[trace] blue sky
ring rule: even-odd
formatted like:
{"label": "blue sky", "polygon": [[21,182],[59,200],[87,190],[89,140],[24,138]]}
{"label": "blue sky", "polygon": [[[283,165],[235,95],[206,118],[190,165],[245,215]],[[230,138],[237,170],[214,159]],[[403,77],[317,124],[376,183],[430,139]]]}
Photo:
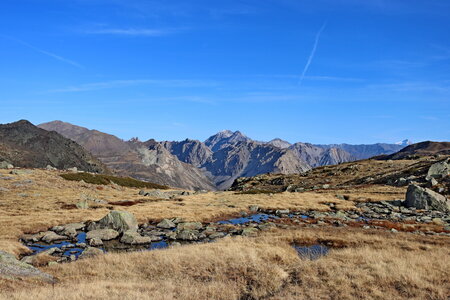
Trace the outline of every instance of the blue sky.
{"label": "blue sky", "polygon": [[277,136],[292,142],[300,141],[316,143],[357,143],[396,142],[405,138],[415,141],[430,140],[450,140],[450,0],[314,0],[182,1],[106,0],[4,0],[0,5],[0,124],[26,118],[36,124],[53,120],[61,120],[111,133],[125,139],[137,136],[141,139],[180,140],[188,137],[202,140],[222,129],[240,130],[256,140],[269,140]]}

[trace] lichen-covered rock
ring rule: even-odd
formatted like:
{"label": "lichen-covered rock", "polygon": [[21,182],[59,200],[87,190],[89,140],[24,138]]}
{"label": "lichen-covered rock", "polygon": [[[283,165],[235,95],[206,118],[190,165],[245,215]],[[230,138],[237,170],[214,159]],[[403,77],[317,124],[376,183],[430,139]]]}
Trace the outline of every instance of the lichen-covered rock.
{"label": "lichen-covered rock", "polygon": [[137,221],[133,214],[125,211],[118,211],[114,210],[97,222],[90,224],[88,230],[103,229],[113,229],[121,233],[130,230],[137,231],[138,227]]}
{"label": "lichen-covered rock", "polygon": [[177,240],[194,241],[198,240],[199,238],[199,232],[195,230],[185,229],[184,230],[178,231],[176,237]]}
{"label": "lichen-covered rock", "polygon": [[95,256],[102,255],[104,254],[103,250],[93,247],[87,247],[81,254],[79,257],[80,258],[94,257]]}
{"label": "lichen-covered rock", "polygon": [[15,256],[6,252],[0,250],[0,277],[5,277],[11,279],[20,279],[26,277],[30,277],[52,283],[57,282],[51,275],[44,273],[32,266],[24,262],[17,260]]}
{"label": "lichen-covered rock", "polygon": [[65,236],[59,235],[56,233],[52,231],[48,231],[46,232],[45,232],[41,240],[47,243],[51,243],[57,241],[59,241],[67,239],[67,237]]}
{"label": "lichen-covered rock", "polygon": [[440,161],[442,162],[438,162],[430,166],[430,167],[427,174],[427,178],[437,178],[437,179],[446,177],[446,176],[450,175],[450,164],[447,162],[449,161]]}
{"label": "lichen-covered rock", "polygon": [[175,222],[174,224],[171,220],[167,219],[163,219],[160,223],[157,224],[157,227],[160,228],[169,229],[174,228],[176,227]]}
{"label": "lichen-covered rock", "polygon": [[179,223],[177,226],[177,230],[181,231],[182,230],[198,230],[202,228],[202,223],[198,222],[182,222],[184,223]]}
{"label": "lichen-covered rock", "polygon": [[147,244],[151,242],[152,240],[152,238],[147,236],[142,236],[138,233],[135,231],[130,230],[125,232],[124,233],[120,241],[123,243],[133,245],[143,244]]}
{"label": "lichen-covered rock", "polygon": [[98,230],[94,230],[87,232],[86,237],[87,240],[96,239],[104,240],[106,241],[114,239],[118,237],[120,233],[113,229],[96,229]]}
{"label": "lichen-covered rock", "polygon": [[407,190],[405,204],[406,207],[414,207],[417,209],[432,209],[441,211],[446,212],[450,210],[450,200],[443,196],[429,189],[425,188],[415,185],[410,185]]}

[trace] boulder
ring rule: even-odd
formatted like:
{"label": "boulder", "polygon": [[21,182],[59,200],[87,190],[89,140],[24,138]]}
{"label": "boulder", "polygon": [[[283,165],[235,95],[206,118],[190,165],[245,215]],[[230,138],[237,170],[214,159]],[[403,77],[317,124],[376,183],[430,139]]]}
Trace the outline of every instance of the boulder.
{"label": "boulder", "polygon": [[46,167],[46,171],[47,170],[53,171],[58,169],[50,165],[47,165]]}
{"label": "boulder", "polygon": [[43,241],[47,243],[52,243],[52,242],[65,240],[68,238],[65,236],[59,235],[56,233],[52,231],[47,231],[49,232],[45,232],[42,238],[42,242]]}
{"label": "boulder", "polygon": [[137,221],[133,214],[125,211],[118,211],[114,210],[97,222],[90,224],[88,230],[101,229],[107,229],[107,228],[116,230],[120,233],[130,230],[137,231],[138,227]]}
{"label": "boulder", "polygon": [[405,204],[406,207],[413,207],[417,209],[430,209],[437,210],[445,212],[450,210],[450,200],[443,196],[429,189],[425,188],[415,185],[410,185],[407,190]]}
{"label": "boulder", "polygon": [[93,247],[101,246],[103,245],[103,241],[101,239],[97,238],[93,238],[89,241],[89,245]]}
{"label": "boulder", "polygon": [[157,224],[157,227],[160,228],[169,229],[174,228],[176,227],[175,222],[174,224],[171,220],[167,219],[163,219],[160,223]]}
{"label": "boulder", "polygon": [[450,175],[450,164],[448,163],[448,159],[447,161],[444,161],[436,163],[430,166],[430,167],[427,174],[427,178],[443,178],[449,175]]}
{"label": "boulder", "polygon": [[81,254],[79,257],[79,258],[83,258],[92,257],[104,254],[103,250],[93,247],[87,247]]}
{"label": "boulder", "polygon": [[87,240],[95,239],[106,240],[106,241],[114,239],[118,237],[120,233],[115,230],[111,229],[96,229],[98,230],[94,230],[87,232],[86,237]]}
{"label": "boulder", "polygon": [[185,229],[184,230],[178,231],[176,237],[177,240],[194,241],[198,240],[199,238],[199,233],[197,230]]}
{"label": "boulder", "polygon": [[77,173],[78,171],[77,167],[71,167],[73,168],[68,168],[67,171]]}
{"label": "boulder", "polygon": [[248,228],[244,228],[241,233],[242,236],[248,236],[252,237],[257,235],[259,230],[257,228],[251,227],[246,227]]}
{"label": "boulder", "polygon": [[177,226],[177,230],[181,231],[182,230],[198,230],[202,228],[202,223],[198,222],[182,222],[184,223],[179,223]]}
{"label": "boulder", "polygon": [[5,161],[1,161],[3,162],[0,162],[0,169],[13,169],[14,167],[13,165]]}
{"label": "boulder", "polygon": [[124,232],[122,237],[120,241],[123,243],[132,245],[147,244],[151,242],[152,240],[152,238],[147,236],[142,236],[138,233],[136,231],[130,230],[125,232]]}
{"label": "boulder", "polygon": [[6,252],[0,250],[0,277],[5,277],[11,279],[20,279],[26,277],[30,277],[38,279],[47,282],[51,283],[55,283],[57,281],[50,275],[42,272],[36,268],[24,262],[17,260],[15,256]]}

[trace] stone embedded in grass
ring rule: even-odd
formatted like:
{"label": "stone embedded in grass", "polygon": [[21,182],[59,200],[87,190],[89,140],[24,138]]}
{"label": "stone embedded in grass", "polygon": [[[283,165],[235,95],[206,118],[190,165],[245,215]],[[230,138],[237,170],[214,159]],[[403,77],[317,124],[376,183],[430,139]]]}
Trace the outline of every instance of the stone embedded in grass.
{"label": "stone embedded in grass", "polygon": [[24,262],[17,260],[15,256],[6,252],[0,250],[0,277],[5,277],[9,279],[20,279],[26,277],[30,277],[45,281],[46,282],[54,283],[57,281],[50,275],[42,272],[36,268]]}
{"label": "stone embedded in grass", "polygon": [[93,238],[89,241],[89,245],[93,247],[100,246],[104,245],[103,244],[103,243],[102,239],[97,238]]}
{"label": "stone embedded in grass", "polygon": [[96,239],[104,240],[106,241],[114,239],[118,237],[120,233],[115,230],[111,229],[96,229],[98,230],[94,230],[87,232],[86,237],[87,240]]}
{"label": "stone embedded in grass", "polygon": [[130,230],[125,232],[124,232],[122,237],[120,241],[123,243],[132,245],[147,244],[151,242],[152,240],[152,238],[147,236],[142,236],[138,233],[135,231]]}
{"label": "stone embedded in grass", "polygon": [[103,250],[93,247],[87,247],[81,254],[79,257],[79,258],[83,258],[92,257],[104,254]]}
{"label": "stone embedded in grass", "polygon": [[249,237],[257,236],[259,230],[256,228],[252,227],[248,227],[243,229],[241,234],[244,236],[251,236]]}
{"label": "stone embedded in grass", "polygon": [[114,210],[97,222],[90,224],[88,230],[101,229],[107,229],[105,228],[113,229],[121,233],[130,230],[137,231],[138,227],[137,221],[133,214],[125,211],[118,211]]}
{"label": "stone embedded in grass", "polygon": [[1,161],[3,162],[0,162],[0,169],[13,169],[14,167],[13,165],[5,161]]}
{"label": "stone embedded in grass", "polygon": [[76,207],[79,209],[89,209],[89,205],[88,200],[84,199],[85,200],[82,200],[77,203],[76,202]]}

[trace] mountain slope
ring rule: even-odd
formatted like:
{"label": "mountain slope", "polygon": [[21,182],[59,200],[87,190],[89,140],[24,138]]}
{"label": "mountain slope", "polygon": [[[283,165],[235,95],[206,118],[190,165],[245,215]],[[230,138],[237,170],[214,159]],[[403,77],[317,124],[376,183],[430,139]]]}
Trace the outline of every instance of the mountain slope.
{"label": "mountain slope", "polygon": [[211,159],[202,166],[210,175],[219,189],[226,189],[231,186],[234,180],[239,177],[246,177],[266,173],[279,173],[286,174],[301,173],[310,169],[310,167],[295,156],[294,152],[287,149],[282,149],[269,145],[252,142],[248,142],[242,141],[222,148],[214,153]]}
{"label": "mountain slope", "polygon": [[213,153],[212,150],[203,143],[197,140],[186,139],[186,140],[178,142],[176,141],[165,141],[160,143],[172,154],[177,156],[179,160],[193,165],[197,167],[200,167],[210,159]]}
{"label": "mountain slope", "polygon": [[0,160],[5,160],[18,167],[43,168],[50,164],[59,169],[64,169],[72,167],[76,167],[83,171],[103,173],[108,171],[105,165],[103,164],[75,142],[55,132],[49,132],[37,127],[25,120],[12,123],[0,125]]}
{"label": "mountain slope", "polygon": [[145,180],[160,184],[189,189],[215,189],[215,187],[207,177],[202,172],[192,165],[179,161],[176,157],[163,147],[156,146],[152,141],[144,143],[137,141],[137,140],[126,142],[114,136],[95,130],[91,130],[68,123],[57,121],[38,125],[42,128],[61,132],[90,151],[110,168],[114,170],[119,174],[133,177],[141,180]]}
{"label": "mountain slope", "polygon": [[349,153],[354,160],[358,160],[365,159],[376,156],[381,155],[391,154],[401,150],[405,146],[394,144],[379,143],[375,144],[366,144],[368,145],[363,144],[359,145],[341,144],[319,145],[314,145],[325,149],[336,148],[341,149]]}
{"label": "mountain slope", "polygon": [[294,143],[289,149],[293,150],[296,155],[303,161],[312,167],[316,167],[326,165],[332,165],[355,160],[355,158],[349,153],[342,149],[333,147],[328,148],[324,147],[317,146],[307,143]]}
{"label": "mountain slope", "polygon": [[412,144],[395,153],[381,158],[382,159],[391,159],[395,160],[404,159],[408,159],[417,156],[443,155],[450,155],[450,142],[438,142],[427,141],[419,143]]}

